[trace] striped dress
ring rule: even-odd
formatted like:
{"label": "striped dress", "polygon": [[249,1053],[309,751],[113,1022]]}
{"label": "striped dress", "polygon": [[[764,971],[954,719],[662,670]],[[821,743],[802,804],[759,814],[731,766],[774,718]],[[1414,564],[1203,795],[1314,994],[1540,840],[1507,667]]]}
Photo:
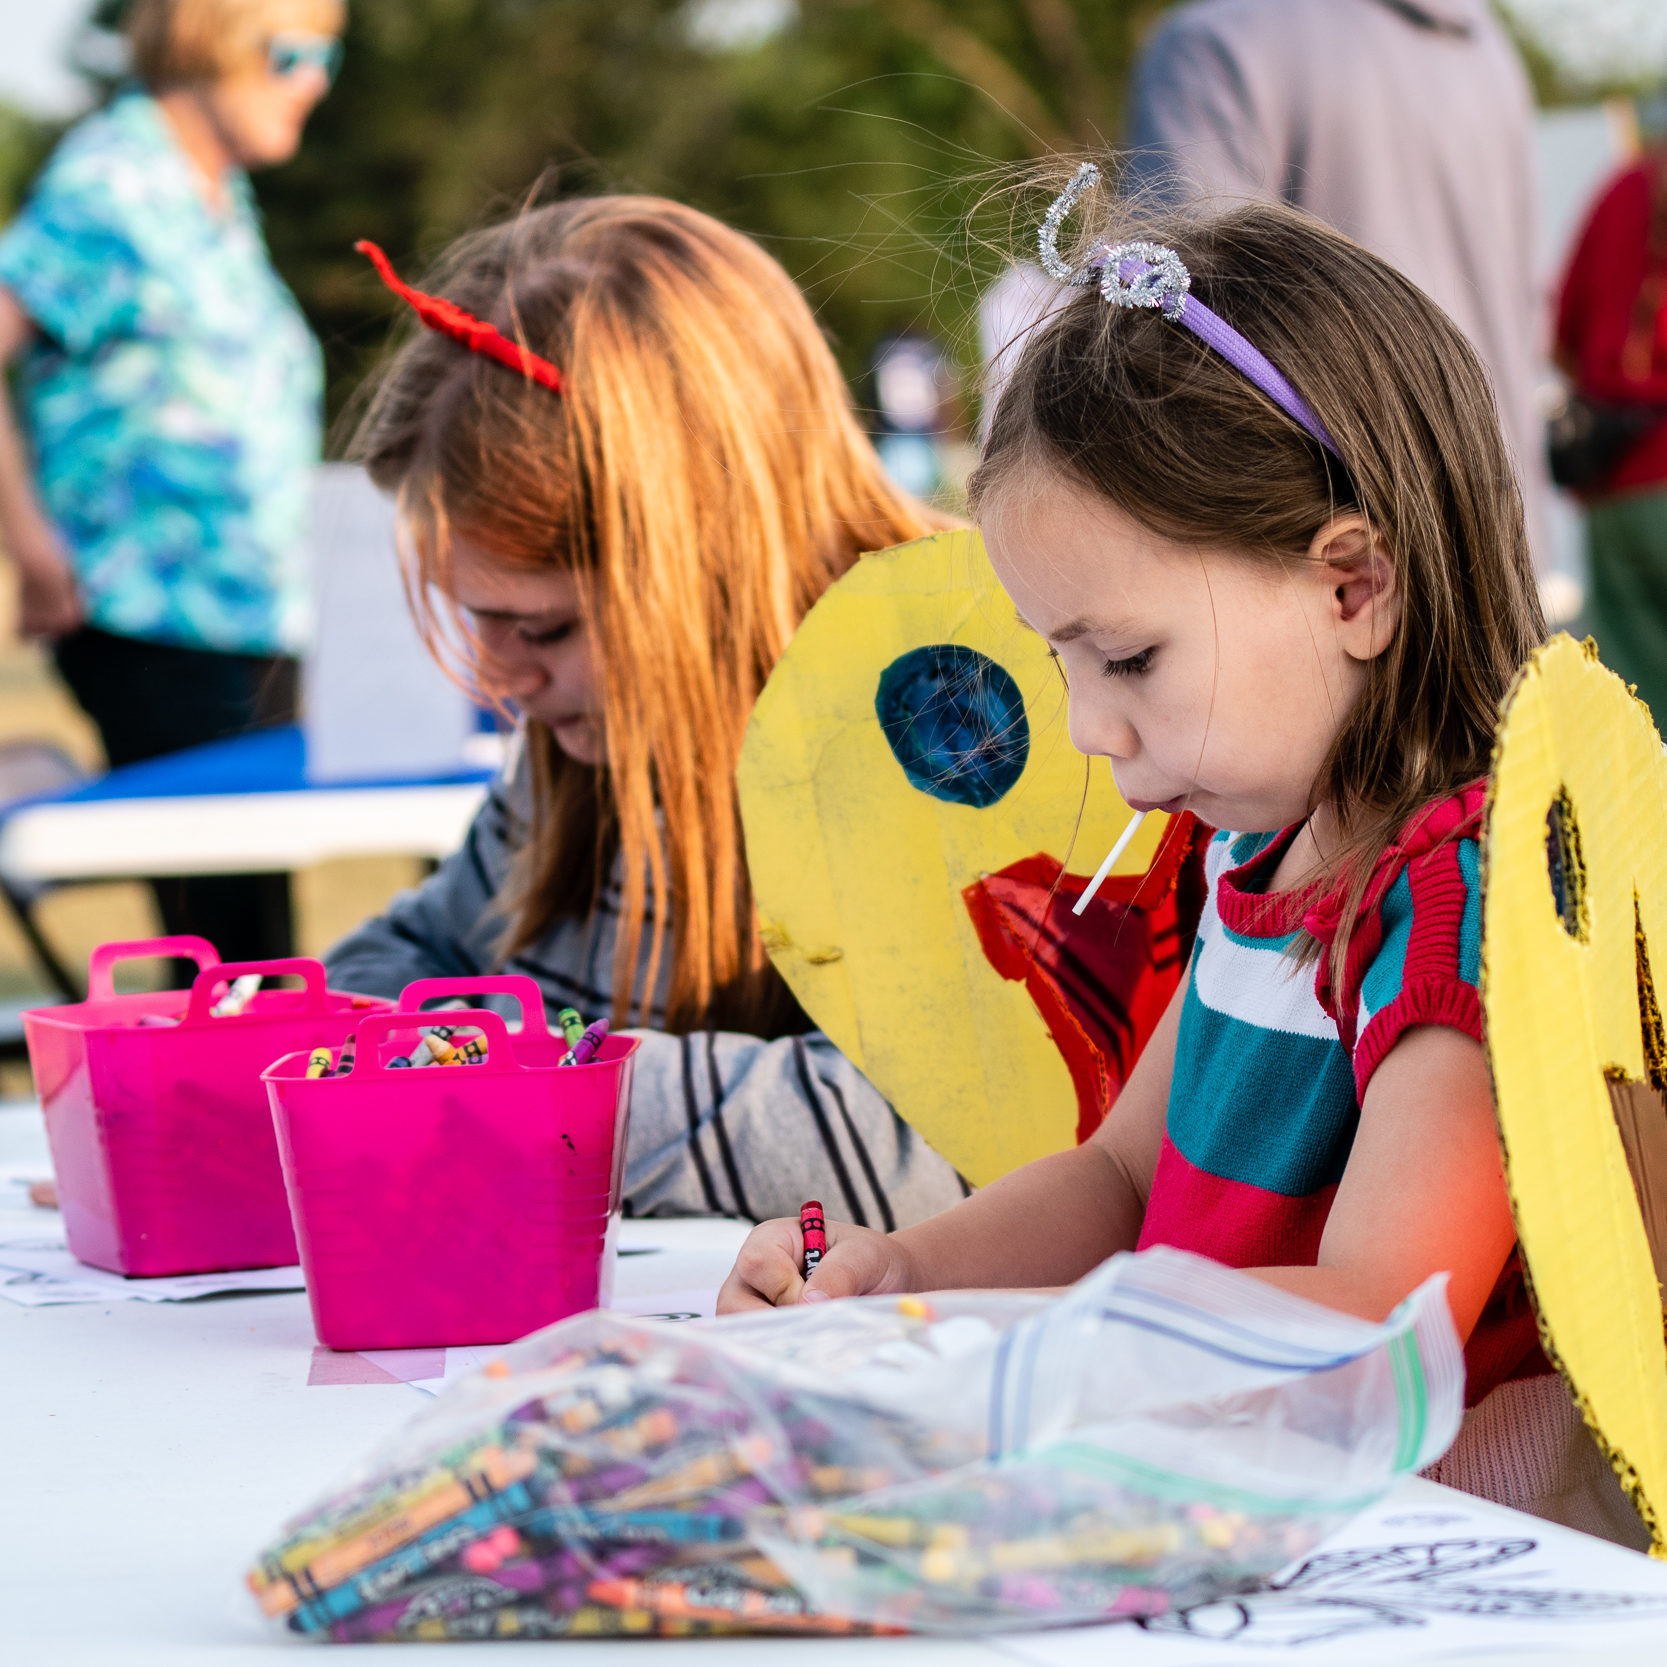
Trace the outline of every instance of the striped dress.
{"label": "striped dress", "polygon": [[[1165,1134],[1139,1243],[1176,1245],[1237,1267],[1312,1265],[1358,1128],[1359,1106],[1375,1069],[1408,1027],[1441,1024],[1483,1040],[1479,979],[1481,902],[1478,832],[1484,792],[1480,784],[1422,813],[1391,847],[1375,872],[1351,940],[1342,991],[1331,989],[1328,954],[1316,970],[1297,967],[1286,953],[1303,927],[1328,946],[1337,936],[1340,900],[1330,897],[1306,909],[1298,896],[1264,889],[1295,833],[1214,836],[1205,859],[1209,893],[1193,955],[1178,1035]],[[1467,1401],[1473,1405],[1505,1380],[1547,1372],[1517,1257],[1513,1253],[1467,1346]]]}

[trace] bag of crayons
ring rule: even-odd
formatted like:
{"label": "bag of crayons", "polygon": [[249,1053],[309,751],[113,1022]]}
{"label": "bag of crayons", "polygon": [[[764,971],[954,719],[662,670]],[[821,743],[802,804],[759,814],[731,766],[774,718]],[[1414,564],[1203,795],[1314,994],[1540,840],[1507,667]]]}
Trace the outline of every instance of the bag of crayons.
{"label": "bag of crayons", "polygon": [[1117,1256],[1057,1299],[986,1291],[841,1301],[679,1325],[590,1312],[527,1338],[448,1390],[345,1486],[293,1520],[249,1574],[263,1611],[296,1632],[333,1641],[544,1638],[644,1634],[988,1631],[1160,1614],[1255,1586],[1448,1446],[1461,1420],[1464,1365],[1437,1277],[1380,1326],[1339,1315],[1177,1250]]}

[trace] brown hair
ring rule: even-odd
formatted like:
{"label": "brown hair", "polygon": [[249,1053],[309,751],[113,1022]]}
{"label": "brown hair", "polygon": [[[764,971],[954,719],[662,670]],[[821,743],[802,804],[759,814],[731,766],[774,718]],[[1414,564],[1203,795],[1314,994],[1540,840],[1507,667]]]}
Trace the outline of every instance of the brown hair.
{"label": "brown hair", "polygon": [[290,30],[339,35],[345,22],[343,0],[134,0],[121,25],[130,44],[134,74],[154,93],[185,84],[212,81],[254,60],[272,34]]}
{"label": "brown hair", "polygon": [[[1358,509],[1385,543],[1394,564],[1402,614],[1391,646],[1369,665],[1364,690],[1339,732],[1314,787],[1314,804],[1330,801],[1344,838],[1315,885],[1348,887],[1343,929],[1333,947],[1333,979],[1340,982],[1351,923],[1377,859],[1418,810],[1487,774],[1499,708],[1520,665],[1545,634],[1517,485],[1486,374],[1464,335],[1430,299],[1393,268],[1317,220],[1278,205],[1250,204],[1215,213],[1146,213],[1125,206],[1117,223],[1089,226],[1082,241],[1149,241],[1173,247],[1191,274],[1192,294],[1238,329],[1286,375],[1338,444],[1339,462],[1222,356],[1160,313],[1110,307],[1093,288],[1078,293],[1028,342],[1004,391],[970,492],[975,512],[1016,468],[1047,467],[1107,498],[1141,525],[1167,539],[1242,552],[1248,560],[1287,564],[1305,557],[1316,532],[1337,512]],[[1309,961],[1319,952],[1310,939],[1297,952]]]}
{"label": "brown hair", "polygon": [[[672,923],[666,1025],[676,1031],[711,1023],[762,1031],[792,1007],[757,938],[733,780],[746,724],[762,686],[807,608],[859,555],[949,523],[893,488],[857,424],[848,393],[805,300],[782,268],[751,240],[700,213],[663,199],[611,196],[547,205],[459,241],[425,284],[559,366],[567,388],[560,397],[439,336],[414,328],[382,379],[352,447],[381,486],[397,488],[407,529],[410,594],[436,643],[427,584],[445,591],[450,526],[514,567],[573,569],[602,669],[606,765],[598,770],[572,762],[539,723],[526,726],[534,793],[533,824],[505,897],[505,957],[531,944],[558,918],[586,918],[618,856],[623,890],[613,989],[615,1022],[646,1015],[660,973],[668,915]],[[638,982],[644,916],[653,921],[648,966]]]}

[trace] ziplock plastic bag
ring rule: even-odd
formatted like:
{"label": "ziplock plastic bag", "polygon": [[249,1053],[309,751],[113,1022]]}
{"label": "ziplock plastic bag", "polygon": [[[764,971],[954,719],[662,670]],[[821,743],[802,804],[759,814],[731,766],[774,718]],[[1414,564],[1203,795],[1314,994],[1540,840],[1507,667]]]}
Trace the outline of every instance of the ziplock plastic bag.
{"label": "ziplock plastic bag", "polygon": [[345,1487],[293,1520],[248,1576],[263,1609],[295,1631],[336,1640],[535,1637],[723,1631],[981,1631],[1160,1613],[1257,1583],[1446,1449],[1462,1417],[1463,1364],[1438,1277],[1427,1282],[1382,1326],[1339,1315],[1182,1251],[1118,1255],[1057,1299],[989,1291],[836,1301],[682,1325],[587,1313],[533,1335],[446,1391]]}

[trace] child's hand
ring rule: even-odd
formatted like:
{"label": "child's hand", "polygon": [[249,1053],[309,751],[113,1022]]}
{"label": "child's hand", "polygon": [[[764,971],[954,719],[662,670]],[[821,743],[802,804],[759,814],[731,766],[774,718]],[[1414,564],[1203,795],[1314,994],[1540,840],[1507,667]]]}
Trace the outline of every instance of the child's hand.
{"label": "child's hand", "polygon": [[863,1294],[904,1292],[914,1289],[911,1260],[897,1238],[869,1229],[831,1220],[826,1223],[828,1250],[808,1282],[803,1277],[803,1239],[798,1220],[785,1217],[761,1223],[751,1232],[717,1298],[718,1314]]}

